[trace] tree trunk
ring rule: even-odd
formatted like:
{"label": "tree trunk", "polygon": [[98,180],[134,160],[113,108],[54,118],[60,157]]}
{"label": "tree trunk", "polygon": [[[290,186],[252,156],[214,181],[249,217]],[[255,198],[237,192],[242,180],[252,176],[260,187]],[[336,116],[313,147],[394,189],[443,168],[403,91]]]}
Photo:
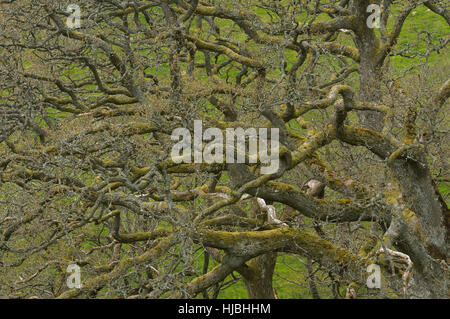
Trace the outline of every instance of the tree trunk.
{"label": "tree trunk", "polygon": [[240,271],[246,285],[249,299],[276,299],[273,287],[273,274],[277,257],[277,253],[268,253],[254,258],[248,262],[248,264],[243,266],[243,271]]}
{"label": "tree trunk", "polygon": [[[360,102],[370,102],[381,103],[381,94],[382,72],[381,67],[377,66],[372,56],[373,52],[366,52],[361,55],[360,76]],[[383,127],[383,120],[381,112],[371,111],[360,111],[358,115],[362,127],[376,131],[381,131]]]}
{"label": "tree trunk", "polygon": [[[367,7],[371,2],[367,0],[358,1],[354,4],[356,9],[356,16],[360,17],[359,26],[359,31],[355,39],[356,45],[360,53],[359,76],[360,74],[360,94],[359,99],[363,102],[381,102],[381,90],[382,72],[381,68],[383,63],[379,64],[379,61],[376,61],[376,57],[379,47],[379,42],[373,30],[367,26],[367,20],[370,14],[367,11]],[[381,131],[383,123],[382,116],[379,112],[369,111],[358,112],[358,114],[362,127],[378,131]]]}

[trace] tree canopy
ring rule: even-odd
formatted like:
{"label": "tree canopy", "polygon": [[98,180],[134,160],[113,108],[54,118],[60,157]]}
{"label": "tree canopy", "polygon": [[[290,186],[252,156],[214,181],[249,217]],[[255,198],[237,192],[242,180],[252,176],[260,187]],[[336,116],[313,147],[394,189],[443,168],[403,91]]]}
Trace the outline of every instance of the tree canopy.
{"label": "tree canopy", "polygon": [[[340,298],[377,297],[400,298],[448,298],[450,214],[446,203],[449,186],[448,163],[449,147],[448,122],[450,87],[447,45],[450,39],[450,15],[446,1],[339,0],[321,1],[190,0],[120,1],[115,0],[45,1],[0,1],[0,297],[79,298],[162,298],[234,296],[228,292],[243,282],[249,298]],[[203,129],[216,128],[225,138],[227,130],[242,128],[239,135],[249,142],[248,130],[265,128],[279,131],[279,167],[273,172],[263,174],[264,160],[244,152],[245,162],[175,161],[172,155],[174,130],[183,128],[194,134],[194,121],[202,121]],[[73,263],[81,267],[81,288],[67,288],[67,267]],[[381,289],[367,288],[368,267],[373,264],[381,266]],[[305,288],[306,295],[283,294],[279,282]],[[208,136],[191,141],[201,151],[208,146]],[[278,273],[281,266],[289,276]]]}

